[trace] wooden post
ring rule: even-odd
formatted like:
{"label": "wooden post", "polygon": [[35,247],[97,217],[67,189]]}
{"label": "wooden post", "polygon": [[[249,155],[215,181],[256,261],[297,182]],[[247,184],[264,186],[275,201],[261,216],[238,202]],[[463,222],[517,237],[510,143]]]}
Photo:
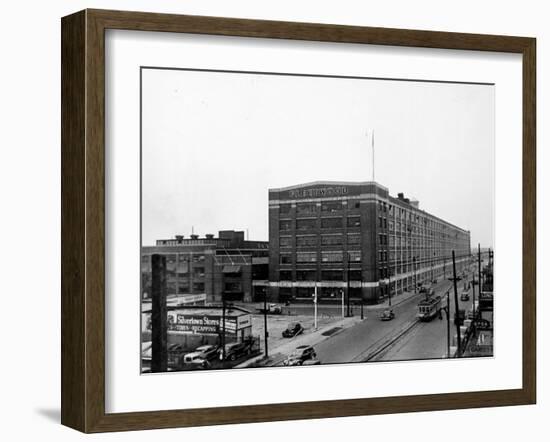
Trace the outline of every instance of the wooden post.
{"label": "wooden post", "polygon": [[163,372],[167,371],[167,316],[166,293],[167,289],[166,272],[166,257],[158,254],[152,254],[152,310],[151,314],[152,336],[152,353],[151,372]]}

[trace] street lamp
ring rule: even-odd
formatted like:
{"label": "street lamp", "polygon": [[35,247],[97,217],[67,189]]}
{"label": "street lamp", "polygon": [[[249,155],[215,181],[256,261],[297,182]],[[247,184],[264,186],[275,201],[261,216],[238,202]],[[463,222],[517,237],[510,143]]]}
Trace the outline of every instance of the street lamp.
{"label": "street lamp", "polygon": [[416,295],[417,291],[417,285],[416,268],[416,256],[413,256],[413,263],[414,281],[414,292]]}

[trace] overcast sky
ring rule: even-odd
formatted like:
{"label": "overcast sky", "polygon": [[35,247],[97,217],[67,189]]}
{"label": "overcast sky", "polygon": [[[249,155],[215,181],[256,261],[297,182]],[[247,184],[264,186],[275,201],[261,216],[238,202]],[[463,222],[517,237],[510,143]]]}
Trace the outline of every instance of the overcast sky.
{"label": "overcast sky", "polygon": [[172,237],[177,234],[189,235],[193,226],[196,234],[215,233],[225,229],[249,230],[250,239],[268,240],[268,189],[320,180],[367,181],[372,178],[372,152],[367,130],[375,130],[375,178],[394,196],[401,192],[420,201],[420,208],[471,232],[472,245],[493,246],[494,166],[494,86],[383,80],[330,78],[145,69],[142,78],[142,234],[144,245],[154,244],[156,239]]}

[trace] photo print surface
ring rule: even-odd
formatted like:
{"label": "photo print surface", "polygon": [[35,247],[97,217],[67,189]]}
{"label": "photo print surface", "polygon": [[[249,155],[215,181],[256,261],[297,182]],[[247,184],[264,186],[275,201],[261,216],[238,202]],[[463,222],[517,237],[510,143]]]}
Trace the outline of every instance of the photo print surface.
{"label": "photo print surface", "polygon": [[141,67],[141,373],[269,367],[293,367],[313,365],[493,357],[493,319],[495,84],[370,78]]}

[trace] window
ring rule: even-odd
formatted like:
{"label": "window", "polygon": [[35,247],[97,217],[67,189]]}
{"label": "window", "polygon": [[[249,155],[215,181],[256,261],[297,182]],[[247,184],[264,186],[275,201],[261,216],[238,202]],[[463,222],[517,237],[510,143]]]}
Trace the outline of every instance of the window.
{"label": "window", "polygon": [[321,211],[325,213],[332,213],[337,212],[342,210],[342,203],[339,201],[335,201],[331,202],[323,202],[321,205]]}
{"label": "window", "polygon": [[226,282],[225,285],[225,291],[228,292],[241,292],[242,290],[242,286],[240,282]]}
{"label": "window", "polygon": [[204,292],[204,290],[205,284],[202,282],[197,282],[193,283],[193,290],[196,292]]}
{"label": "window", "polygon": [[316,205],[315,203],[298,203],[296,207],[296,211],[298,215],[307,215],[316,214],[317,210]]}
{"label": "window", "polygon": [[292,245],[292,237],[288,237],[280,237],[279,243],[280,247],[291,247]]}
{"label": "window", "polygon": [[379,216],[379,227],[382,228],[383,226],[383,220],[381,216]]}
{"label": "window", "polygon": [[383,226],[386,230],[387,226],[387,220],[385,217],[383,220]]}
{"label": "window", "polygon": [[282,214],[288,215],[290,213],[291,209],[291,205],[289,204],[281,204],[279,208],[279,213]]}
{"label": "window", "polygon": [[361,218],[358,216],[347,217],[347,226],[350,227],[360,227],[361,225]]}
{"label": "window", "polygon": [[348,234],[347,239],[348,246],[349,245],[359,245],[361,242],[361,235],[359,234]]}
{"label": "window", "polygon": [[353,203],[352,206],[355,209],[359,209],[360,207],[360,203],[361,202],[357,201]]}
{"label": "window", "polygon": [[342,252],[332,251],[326,251],[322,252],[321,257],[322,262],[342,262],[343,258],[343,254]]}
{"label": "window", "polygon": [[342,281],[343,279],[343,272],[340,270],[323,270],[321,273],[321,280],[328,281]]}
{"label": "window", "polygon": [[321,244],[324,246],[333,246],[342,245],[343,241],[343,236],[340,234],[336,235],[322,235],[321,238]]}
{"label": "window", "polygon": [[349,261],[352,262],[361,262],[361,251],[350,251],[349,254]]}
{"label": "window", "polygon": [[342,228],[342,218],[338,217],[339,218],[325,218],[321,219],[321,228]]}
{"label": "window", "polygon": [[292,228],[292,220],[280,220],[279,225],[279,230],[284,231],[291,230]]}
{"label": "window", "polygon": [[349,280],[354,281],[358,281],[362,280],[362,275],[360,270],[350,270],[348,274],[349,274]]}
{"label": "window", "polygon": [[194,255],[193,258],[193,262],[203,262],[205,260],[205,256],[203,255]]}
{"label": "window", "polygon": [[317,262],[317,253],[315,252],[299,252],[295,255],[297,256],[297,261],[298,263]]}
{"label": "window", "polygon": [[280,263],[283,264],[290,264],[292,263],[291,256],[290,254],[281,254],[280,257]]}
{"label": "window", "polygon": [[298,219],[296,222],[296,229],[299,230],[311,230],[316,228],[316,219]]}
{"label": "window", "polygon": [[316,276],[317,274],[315,270],[304,270],[302,271],[300,270],[296,272],[296,279],[299,281],[314,281],[316,280]]}
{"label": "window", "polygon": [[203,267],[194,267],[193,270],[194,277],[204,277],[205,272],[205,268]]}
{"label": "window", "polygon": [[292,272],[290,271],[284,270],[279,272],[280,274],[280,280],[287,281],[293,280],[292,279]]}
{"label": "window", "polygon": [[318,240],[317,236],[313,235],[311,236],[297,236],[296,239],[296,243],[297,247],[313,247],[317,246],[318,242]]}
{"label": "window", "polygon": [[190,287],[188,283],[181,283],[181,281],[178,285],[178,294],[185,294],[189,293],[189,289]]}
{"label": "window", "polygon": [[298,287],[296,290],[296,297],[299,298],[305,298],[312,297],[314,292],[314,290],[313,288],[303,287]]}

